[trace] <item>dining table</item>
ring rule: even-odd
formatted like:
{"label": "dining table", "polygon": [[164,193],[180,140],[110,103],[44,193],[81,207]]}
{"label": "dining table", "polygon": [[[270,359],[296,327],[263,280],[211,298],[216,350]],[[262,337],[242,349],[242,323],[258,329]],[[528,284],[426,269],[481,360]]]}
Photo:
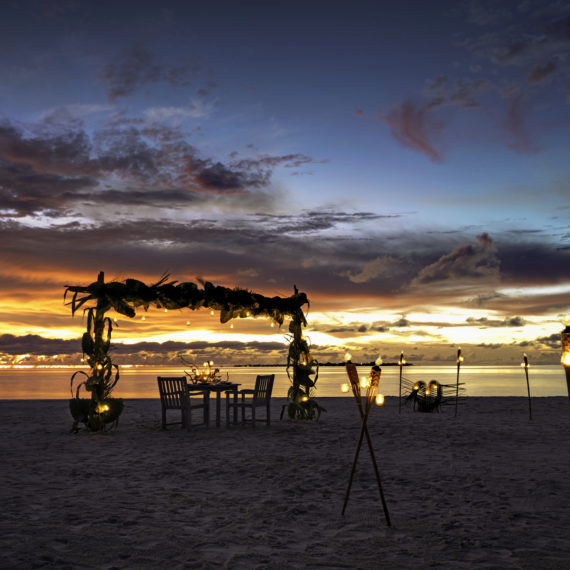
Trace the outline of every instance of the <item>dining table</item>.
{"label": "dining table", "polygon": [[[189,383],[188,386],[189,391],[207,391],[209,394],[214,393],[216,394],[216,416],[215,423],[218,428],[221,424],[221,393],[230,390],[235,391],[234,399],[237,398],[237,389],[241,384],[229,382],[230,381],[224,381],[222,382],[207,382]],[[237,408],[234,408],[234,422],[237,422]]]}

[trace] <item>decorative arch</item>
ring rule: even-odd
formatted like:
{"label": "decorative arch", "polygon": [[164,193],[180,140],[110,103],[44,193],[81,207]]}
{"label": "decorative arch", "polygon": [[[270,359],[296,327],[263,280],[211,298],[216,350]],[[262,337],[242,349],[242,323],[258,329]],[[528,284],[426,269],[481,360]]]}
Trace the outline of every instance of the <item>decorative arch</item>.
{"label": "decorative arch", "polygon": [[[289,297],[268,297],[243,289],[217,286],[199,279],[199,283],[170,281],[168,274],[163,275],[155,284],[149,285],[135,279],[105,282],[104,272],[100,272],[96,281],[87,286],[65,285],[64,302],[71,307],[72,317],[81,307],[86,318],[86,330],[82,338],[82,350],[91,372],[77,371],[71,377],[72,399],[70,403],[75,421],[72,430],[77,431],[79,422],[83,422],[88,429],[95,431],[103,429],[107,423],[115,423],[119,415],[112,413],[110,396],[119,379],[119,366],[113,362],[110,354],[111,338],[114,327],[113,320],[105,314],[111,309],[129,318],[135,318],[138,309],[148,310],[150,306],[168,309],[188,309],[195,310],[203,308],[219,311],[221,324],[236,318],[261,317],[270,318],[280,326],[289,318],[289,347],[286,370],[291,383],[288,393],[288,401],[282,412],[286,409],[291,419],[317,419],[324,410],[312,395],[318,376],[318,362],[311,356],[309,342],[303,334],[303,327],[308,324],[302,307],[309,304],[308,297],[294,286],[294,294]],[[80,404],[79,397],[81,386],[91,395],[89,403]],[[73,388],[76,376],[84,376],[83,381]],[[74,408],[81,410],[74,414]],[[118,406],[122,411],[122,402]]]}

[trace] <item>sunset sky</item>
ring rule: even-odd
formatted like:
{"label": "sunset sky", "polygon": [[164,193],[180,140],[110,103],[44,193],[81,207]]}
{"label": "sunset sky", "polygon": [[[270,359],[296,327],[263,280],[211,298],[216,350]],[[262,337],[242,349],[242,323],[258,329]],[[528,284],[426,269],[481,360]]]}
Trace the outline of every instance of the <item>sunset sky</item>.
{"label": "sunset sky", "polygon": [[[6,0],[0,19],[0,363],[76,363],[84,322],[63,304],[64,285],[88,285],[103,270],[107,280],[134,277],[151,284],[167,273],[180,282],[204,278],[220,285],[245,287],[267,296],[290,296],[295,285],[310,298],[308,333],[319,361],[339,361],[347,348],[359,359],[396,359],[402,349],[413,363],[453,360],[460,345],[469,364],[512,363],[526,351],[532,363],[558,363],[562,317],[570,311],[570,3],[523,0],[512,1],[304,2]],[[272,329],[266,320],[243,319],[222,325],[207,312],[150,310],[145,319],[119,319],[115,353],[122,363],[175,363],[178,351],[223,363],[284,362],[286,327]]]}

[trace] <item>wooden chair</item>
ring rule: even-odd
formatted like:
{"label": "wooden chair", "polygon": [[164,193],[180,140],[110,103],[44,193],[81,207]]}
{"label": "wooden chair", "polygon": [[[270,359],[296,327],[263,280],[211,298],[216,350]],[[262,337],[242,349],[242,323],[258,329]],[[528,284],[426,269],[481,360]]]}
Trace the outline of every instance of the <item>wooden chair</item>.
{"label": "wooden chair", "polygon": [[[275,375],[257,375],[254,389],[230,390],[226,391],[226,425],[230,425],[230,410],[234,411],[234,424],[237,416],[237,410],[241,408],[241,423],[251,422],[254,428],[257,419],[255,410],[259,407],[265,407],[266,411],[266,424],[270,425],[271,414],[270,413],[271,397]],[[251,407],[251,419],[246,419],[245,410]]]}
{"label": "wooden chair", "polygon": [[[194,409],[203,409],[203,423],[208,427],[209,421],[209,391],[189,391],[186,377],[157,377],[159,391],[161,403],[162,419],[162,429],[165,429],[167,425],[175,425],[180,424],[188,430],[192,428],[192,422],[191,411]],[[181,421],[167,423],[166,410],[181,410]],[[194,398],[190,396],[202,396],[202,402],[198,404],[193,402]]]}

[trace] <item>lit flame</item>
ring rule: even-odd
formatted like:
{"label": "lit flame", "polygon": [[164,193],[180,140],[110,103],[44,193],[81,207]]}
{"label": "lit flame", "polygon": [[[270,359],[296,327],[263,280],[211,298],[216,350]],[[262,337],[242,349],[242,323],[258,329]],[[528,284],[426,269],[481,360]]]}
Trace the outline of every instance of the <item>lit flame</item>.
{"label": "lit flame", "polygon": [[349,391],[349,385],[347,383],[343,383],[341,386],[341,392],[346,393],[350,392]]}
{"label": "lit flame", "polygon": [[384,404],[384,395],[382,394],[378,394],[375,401],[376,403],[376,405],[381,406]]}
{"label": "lit flame", "polygon": [[381,366],[383,363],[383,361],[380,355],[376,360],[375,363],[377,366]]}
{"label": "lit flame", "polygon": [[362,377],[360,381],[360,386],[363,388],[367,388],[371,386],[371,381],[370,377]]}
{"label": "lit flame", "polygon": [[96,409],[97,413],[103,413],[109,411],[110,407],[106,404],[98,404],[97,408]]}
{"label": "lit flame", "polygon": [[345,363],[351,361],[352,357],[352,355],[348,352],[346,352],[344,356]]}
{"label": "lit flame", "polygon": [[303,396],[301,399],[301,401],[305,402],[309,401],[309,397],[307,396]]}
{"label": "lit flame", "polygon": [[402,352],[400,356],[399,363],[400,366],[404,365],[406,362],[406,360],[404,358],[404,353]]}
{"label": "lit flame", "polygon": [[570,366],[570,352],[565,352],[562,354],[561,363],[562,365],[566,366]]}
{"label": "lit flame", "polygon": [[419,390],[419,383],[418,385],[417,383],[413,385],[413,390],[415,391]]}

